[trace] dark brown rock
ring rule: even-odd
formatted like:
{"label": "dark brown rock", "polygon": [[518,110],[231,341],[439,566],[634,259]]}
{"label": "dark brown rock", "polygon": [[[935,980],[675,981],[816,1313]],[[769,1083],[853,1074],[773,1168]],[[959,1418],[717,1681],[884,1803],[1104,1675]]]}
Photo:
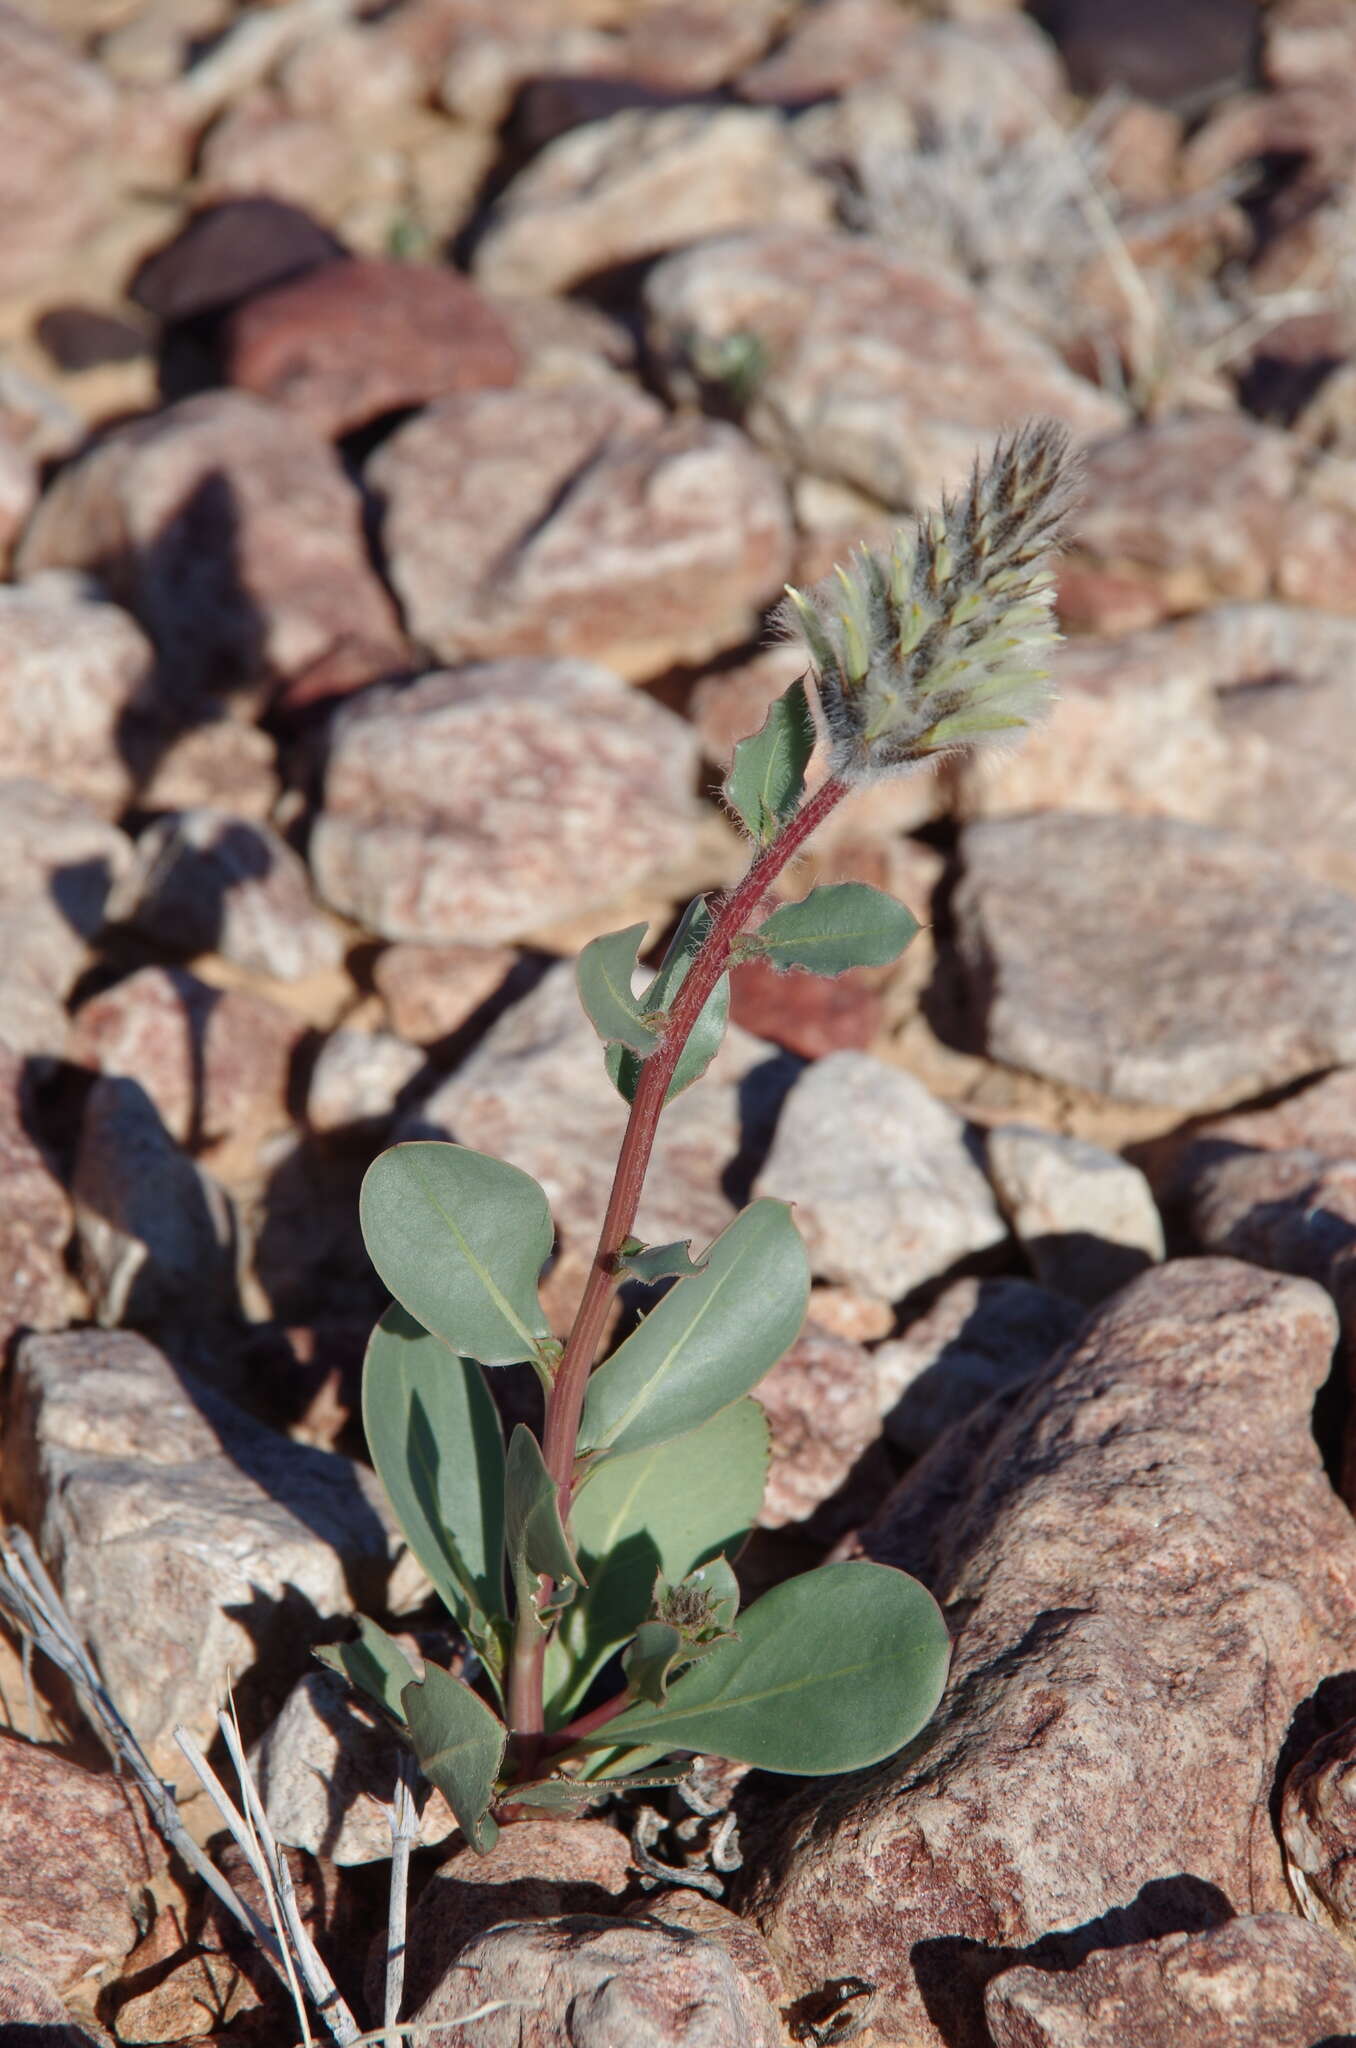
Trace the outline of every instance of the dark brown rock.
{"label": "dark brown rock", "polygon": [[344,249],[331,233],[299,209],[267,195],[229,199],[198,212],[168,244],[143,263],[132,282],[131,295],[135,302],[167,321],[178,321],[220,310],[344,256]]}
{"label": "dark brown rock", "polygon": [[446,266],[357,259],[329,264],[249,300],[232,315],[226,337],[227,380],[300,415],[319,432],[333,439],[396,409],[420,405],[453,392],[514,383],[520,361],[506,327],[487,300],[466,280]]}
{"label": "dark brown rock", "polygon": [[1053,36],[1076,91],[1092,96],[1120,87],[1153,102],[1196,109],[1247,81],[1256,60],[1260,18],[1254,0],[1184,0],[1184,4],[1171,4],[1171,0],[1045,0],[1036,11]]}
{"label": "dark brown rock", "polygon": [[1266,1800],[1292,1714],[1329,1672],[1349,1670],[1356,1645],[1356,1536],[1323,1471],[1309,1425],[1313,1394],[1328,1372],[1336,1318],[1316,1287],[1225,1261],[1183,1261],[1147,1274],[1092,1317],[1081,1337],[1018,1395],[990,1407],[918,1465],[862,1536],[867,1554],[918,1573],[949,1611],[957,1637],[951,1680],[936,1718],[910,1748],[875,1772],[801,1795],[751,1862],[746,1899],[795,1999],[849,1975],[878,1984],[877,2032],[919,2048],[976,2048],[987,2039],[980,2011],[982,1981],[1054,1930],[1078,1930],[1066,1964],[1095,1942],[1101,1915],[1118,1943],[1203,1928],[1241,1911],[1286,1912],[1291,1905]]}
{"label": "dark brown rock", "polygon": [[801,973],[781,974],[764,961],[741,962],[731,976],[731,1017],[743,1027],[805,1059],[815,1059],[830,1052],[867,1049],[882,1026],[885,1008],[880,994],[861,970],[830,978]]}

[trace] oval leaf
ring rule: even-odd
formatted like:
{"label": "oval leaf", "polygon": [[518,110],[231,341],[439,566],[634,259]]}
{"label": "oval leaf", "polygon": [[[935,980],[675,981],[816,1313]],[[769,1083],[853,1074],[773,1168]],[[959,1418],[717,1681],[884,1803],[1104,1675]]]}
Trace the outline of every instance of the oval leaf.
{"label": "oval leaf", "polygon": [[[711,915],[703,899],[697,898],[690,903],[669,945],[654,980],[638,1000],[641,1011],[648,1015],[670,1007],[693,959],[711,927]],[[729,1018],[729,976],[722,976],[700,1013],[688,1037],[665,1096],[667,1104],[701,1076],[720,1047]],[[633,1101],[644,1059],[616,1044],[608,1048],[605,1060],[607,1073],[626,1101]]]}
{"label": "oval leaf", "polygon": [[492,1669],[501,1661],[491,1624],[504,1616],[503,1572],[505,1460],[499,1416],[480,1367],[433,1338],[399,1304],[393,1304],[376,1328],[367,1348],[362,1385],[363,1418],[369,1451],[408,1542],[448,1610],[473,1638]]}
{"label": "oval leaf", "polygon": [[759,844],[768,844],[798,807],[804,787],[804,772],[816,742],[814,722],[803,681],[797,680],[770,708],[759,732],[736,745],[731,771],[724,784],[724,795]]}
{"label": "oval leaf", "polygon": [[506,1747],[507,1729],[493,1712],[470,1688],[440,1667],[429,1664],[423,1679],[405,1686],[401,1698],[415,1753],[423,1772],[444,1795],[470,1846],[483,1853],[491,1847],[498,1830],[488,1816]]}
{"label": "oval leaf", "polygon": [[547,1695],[553,1724],[568,1719],[607,1659],[628,1640],[649,1613],[657,1577],[675,1583],[714,1557],[736,1555],[754,1522],[761,1503],[769,1457],[769,1429],[761,1407],[748,1397],[735,1402],[688,1435],[626,1456],[606,1457],[587,1475],[575,1497],[570,1521],[574,1547],[589,1584],[565,1613],[547,1654]]}
{"label": "oval leaf", "polygon": [[631,989],[640,946],[648,929],[644,922],[601,936],[584,947],[576,962],[576,978],[582,1004],[594,1027],[605,1043],[617,1043],[644,1057],[657,1043],[656,1034],[643,1023],[640,1004]]}
{"label": "oval leaf", "polygon": [[702,1272],[678,1282],[589,1381],[579,1439],[581,1450],[634,1451],[686,1434],[750,1390],[777,1361],[798,1335],[809,1300],[808,1258],[787,1204],[764,1198],[743,1211],[709,1249]]}
{"label": "oval leaf", "polygon": [[561,1523],[557,1501],[557,1489],[548,1472],[538,1440],[524,1423],[513,1430],[507,1462],[505,1521],[507,1549],[519,1612],[530,1606],[540,1621],[538,1578],[546,1574],[556,1582],[556,1605],[569,1598],[584,1582]]}
{"label": "oval leaf", "polygon": [[367,1250],[386,1287],[417,1321],[455,1350],[490,1366],[535,1358],[548,1329],[537,1294],[537,1278],[552,1247],[553,1231],[546,1195],[530,1176],[502,1161],[443,1141],[415,1141],[391,1147],[375,1160],[362,1181],[359,1216]]}
{"label": "oval leaf", "polygon": [[741,953],[767,959],[778,971],[798,967],[831,977],[855,967],[884,965],[896,959],[916,936],[920,925],[902,903],[869,885],[852,882],[819,886],[801,901],[778,907],[757,930],[741,939]]}
{"label": "oval leaf", "polygon": [[401,1697],[405,1686],[416,1681],[416,1673],[408,1657],[398,1644],[374,1623],[362,1616],[357,1616],[359,1635],[356,1641],[315,1647],[313,1653],[317,1660],[343,1676],[358,1690],[403,1726],[405,1717]]}
{"label": "oval leaf", "polygon": [[609,1746],[627,1742],[716,1755],[789,1775],[821,1775],[861,1769],[896,1752],[928,1722],[942,1694],[951,1651],[945,1621],[932,1596],[917,1581],[889,1566],[857,1561],[823,1566],[774,1588],[740,1616],[738,1640],[721,1644],[672,1683],[663,1705],[636,1704],[581,1740],[581,1746]]}

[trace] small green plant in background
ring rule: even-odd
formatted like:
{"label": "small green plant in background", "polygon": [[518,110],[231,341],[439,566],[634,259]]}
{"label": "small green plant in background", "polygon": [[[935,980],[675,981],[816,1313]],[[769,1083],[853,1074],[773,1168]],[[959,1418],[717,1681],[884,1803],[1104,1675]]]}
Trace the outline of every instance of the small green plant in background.
{"label": "small green plant in background", "polygon": [[[899,536],[888,558],[863,552],[816,593],[789,592],[783,621],[805,644],[827,741],[827,774],[808,795],[803,781],[817,731],[807,690],[797,682],[737,750],[724,793],[754,847],[746,877],[720,902],[691,904],[647,988],[633,993],[644,925],[595,939],[578,959],[579,994],[630,1113],[595,1257],[568,1342],[550,1336],[537,1291],[554,1233],[544,1191],[516,1167],[449,1142],[400,1143],[371,1165],[360,1198],[365,1244],[394,1302],[373,1334],[364,1368],[363,1411],[370,1451],[411,1547],[476,1656],[473,1683],[430,1664],[419,1678],[400,1647],[368,1620],[355,1642],[322,1653],[394,1719],[474,1846],[488,1849],[502,1820],[578,1810],[606,1788],[672,1782],[684,1754],[711,1753],[787,1774],[855,1771],[891,1755],[925,1725],[940,1698],[948,1663],[948,1632],[932,1596],[906,1573],[864,1560],[829,1564],[779,1585],[742,1611],[732,1561],[758,1513],[768,1461],[767,1425],[751,1391],[797,1337],[808,1302],[809,1262],[786,1204],[755,1200],[698,1256],[689,1244],[644,1245],[632,1230],[662,1109],[712,1061],[727,1023],[729,967],[743,959],[828,974],[896,959],[918,928],[904,906],[865,884],[833,884],[771,909],[771,884],[851,787],[956,748],[1014,737],[1045,713],[1051,695],[1045,661],[1056,638],[1048,557],[1071,502],[1069,445],[1061,429],[1037,424],[1004,442],[960,498]],[[519,1361],[533,1365],[545,1393],[542,1435],[519,1423],[505,1445],[488,1375]],[[610,1355],[597,1362],[612,1297],[626,1279],[671,1285]]]}

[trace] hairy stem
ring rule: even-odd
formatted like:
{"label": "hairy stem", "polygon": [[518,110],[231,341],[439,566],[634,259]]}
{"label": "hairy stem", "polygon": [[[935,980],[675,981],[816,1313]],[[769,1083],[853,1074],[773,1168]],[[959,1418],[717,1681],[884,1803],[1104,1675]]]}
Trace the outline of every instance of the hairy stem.
{"label": "hairy stem", "polygon": [[[729,964],[733,946],[782,870],[846,793],[849,785],[832,777],[821,784],[786,823],[777,838],[757,855],[741,882],[726,896],[670,1007],[662,1039],[643,1064],[616,1167],[610,1197],[585,1290],[547,1402],[543,1444],[544,1461],[556,1486],[561,1521],[566,1521],[572,1501],[577,1440],[585,1395],[617,1279],[620,1248],[632,1231],[668,1088],[693,1026]],[[513,1731],[537,1738],[543,1726],[542,1679],[545,1645],[531,1617],[520,1617],[510,1676],[509,1717]]]}

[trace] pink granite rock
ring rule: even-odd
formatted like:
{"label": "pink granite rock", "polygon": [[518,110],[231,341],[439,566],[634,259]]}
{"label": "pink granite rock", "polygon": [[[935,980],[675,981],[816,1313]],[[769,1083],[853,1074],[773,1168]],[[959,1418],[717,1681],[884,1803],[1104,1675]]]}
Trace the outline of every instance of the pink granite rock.
{"label": "pink granite rock", "polygon": [[6,223],[0,249],[0,296],[16,295],[39,283],[77,253],[82,239],[97,229],[109,211],[111,167],[108,160],[117,97],[108,79],[93,65],[82,63],[56,35],[45,32],[41,12],[5,5],[0,14],[0,217]]}

